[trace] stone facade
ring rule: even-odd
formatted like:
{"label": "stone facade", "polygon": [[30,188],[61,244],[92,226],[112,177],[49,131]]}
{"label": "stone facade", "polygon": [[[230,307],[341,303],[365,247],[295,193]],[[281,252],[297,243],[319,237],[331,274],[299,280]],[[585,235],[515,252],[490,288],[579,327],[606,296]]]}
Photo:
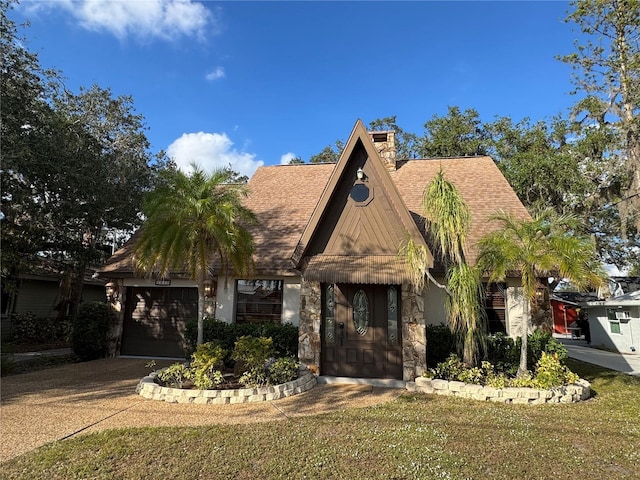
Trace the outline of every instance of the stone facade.
{"label": "stone facade", "polygon": [[431,394],[459,397],[484,401],[490,401],[508,404],[533,404],[556,403],[573,403],[588,399],[590,395],[590,384],[586,380],[580,379],[577,383],[547,390],[542,390],[531,388],[517,388],[513,387],[503,388],[497,388],[447,380],[419,377],[413,382],[407,384],[407,390]]}
{"label": "stone facade", "polygon": [[426,331],[424,309],[424,300],[423,296],[415,292],[411,285],[407,283],[403,283],[402,288],[402,330],[403,352],[403,380],[409,381],[421,375],[427,370],[426,359]]}
{"label": "stone facade", "polygon": [[321,321],[321,287],[319,282],[312,282],[302,279],[301,283],[300,296],[299,342],[298,353],[298,360],[316,372],[320,372],[320,363],[321,339],[320,335]]}
{"label": "stone facade", "polygon": [[392,171],[396,170],[396,158],[395,135],[395,131],[382,131],[380,132],[369,132],[369,135],[374,145],[384,163],[387,170]]}

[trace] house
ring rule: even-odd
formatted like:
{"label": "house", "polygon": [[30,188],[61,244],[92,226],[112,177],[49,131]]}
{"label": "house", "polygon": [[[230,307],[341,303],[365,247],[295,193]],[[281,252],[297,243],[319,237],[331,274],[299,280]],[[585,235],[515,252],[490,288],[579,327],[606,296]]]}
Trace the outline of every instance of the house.
{"label": "house", "polygon": [[626,293],[622,293],[607,300],[590,301],[582,303],[582,307],[587,311],[592,345],[597,346],[627,354],[640,354],[640,289]]}
{"label": "house", "polygon": [[559,334],[574,334],[581,333],[577,330],[571,330],[572,326],[577,322],[582,303],[597,300],[597,296],[591,294],[578,292],[566,291],[554,292],[550,299],[551,310],[553,319],[553,332]]}
{"label": "house", "polygon": [[[493,161],[487,156],[438,159],[396,159],[394,132],[368,132],[358,120],[337,164],[287,165],[260,167],[249,181],[250,195],[245,204],[256,213],[260,223],[253,228],[255,244],[255,271],[251,278],[213,277],[208,298],[217,318],[229,322],[285,321],[299,326],[299,360],[318,369],[322,375],[377,378],[412,379],[426,371],[426,325],[445,323],[445,291],[430,282],[423,291],[416,291],[398,249],[409,239],[433,252],[425,238],[421,205],[424,188],[441,168],[462,194],[472,213],[472,225],[465,256],[471,263],[476,260],[478,239],[496,227],[488,218],[499,209],[524,219],[530,216]],[[133,268],[132,254],[133,242],[128,242],[103,268],[100,275],[111,280],[108,294],[121,319],[119,329],[113,332],[117,350],[124,354],[180,356],[180,336],[185,319],[195,315],[197,296],[194,282],[173,273],[169,279],[142,279]],[[512,278],[491,288],[486,304],[493,329],[515,336],[520,333],[524,312],[519,278]],[[433,277],[443,283],[443,267],[430,252],[428,262]]]}
{"label": "house", "polygon": [[[15,280],[16,289],[8,290],[3,282],[2,295],[0,304],[1,316],[1,331],[3,336],[10,336],[12,332],[12,319],[15,315],[32,314],[37,317],[52,318],[58,317],[63,300],[61,296],[61,285],[65,280],[64,267],[49,259],[42,259],[39,263],[31,265],[28,271],[19,274]],[[105,281],[93,276],[94,270],[87,270],[84,280],[81,302],[105,301]]]}

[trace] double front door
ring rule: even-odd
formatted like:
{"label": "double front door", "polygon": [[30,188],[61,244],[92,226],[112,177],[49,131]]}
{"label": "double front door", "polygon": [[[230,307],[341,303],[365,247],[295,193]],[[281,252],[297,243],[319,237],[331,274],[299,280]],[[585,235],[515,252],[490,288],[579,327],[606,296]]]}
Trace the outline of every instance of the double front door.
{"label": "double front door", "polygon": [[321,365],[323,375],[365,378],[383,378],[402,379],[403,375],[401,327],[400,308],[400,289],[396,285],[323,284],[323,291]]}

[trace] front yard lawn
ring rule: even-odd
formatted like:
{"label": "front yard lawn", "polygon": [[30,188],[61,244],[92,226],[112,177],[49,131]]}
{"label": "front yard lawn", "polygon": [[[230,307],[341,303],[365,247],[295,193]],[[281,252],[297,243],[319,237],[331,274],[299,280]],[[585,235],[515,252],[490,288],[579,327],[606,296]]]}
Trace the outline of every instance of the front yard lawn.
{"label": "front yard lawn", "polygon": [[54,443],[2,464],[1,478],[48,479],[93,478],[224,479],[295,479],[299,478],[322,479],[477,479],[608,478],[625,479],[638,478],[640,461],[640,379],[575,361],[567,361],[571,369],[592,383],[593,398],[580,404],[527,406],[505,405],[426,395],[405,394],[397,401],[375,407],[342,411],[313,417],[304,417],[270,423],[192,428],[148,428],[105,431]]}

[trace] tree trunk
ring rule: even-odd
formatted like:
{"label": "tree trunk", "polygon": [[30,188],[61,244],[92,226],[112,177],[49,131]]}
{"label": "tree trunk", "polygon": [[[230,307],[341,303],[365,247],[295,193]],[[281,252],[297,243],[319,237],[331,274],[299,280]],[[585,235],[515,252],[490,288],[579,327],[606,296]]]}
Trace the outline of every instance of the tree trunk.
{"label": "tree trunk", "polygon": [[201,279],[198,283],[198,307],[197,330],[197,345],[203,344],[204,340],[203,336],[204,332],[204,315],[205,309],[204,280]]}
{"label": "tree trunk", "polygon": [[82,262],[77,268],[72,271],[70,283],[71,281],[69,300],[69,316],[72,324],[74,324],[78,314],[79,304],[81,300],[84,283],[85,266],[85,262]]}
{"label": "tree trunk", "polygon": [[517,377],[521,377],[525,375],[528,371],[527,365],[528,349],[528,333],[530,321],[529,310],[529,300],[528,296],[525,296],[525,313],[521,329],[521,341],[520,362],[519,367],[517,373]]}

